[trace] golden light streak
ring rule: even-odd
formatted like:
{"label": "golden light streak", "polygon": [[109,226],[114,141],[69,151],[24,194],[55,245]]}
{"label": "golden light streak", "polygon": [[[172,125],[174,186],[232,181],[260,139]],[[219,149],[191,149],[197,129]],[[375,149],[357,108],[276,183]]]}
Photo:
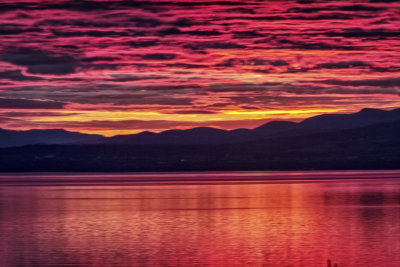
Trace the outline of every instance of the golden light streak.
{"label": "golden light streak", "polygon": [[66,111],[66,116],[49,117],[43,117],[32,119],[35,122],[69,122],[112,121],[139,120],[143,121],[158,120],[165,120],[181,122],[231,121],[235,120],[271,118],[275,118],[275,115],[279,115],[279,118],[304,118],[311,115],[341,111],[341,109],[335,108],[327,109],[310,109],[288,110],[258,110],[254,111],[242,110],[236,110],[222,111],[217,114],[165,114],[152,111],[151,112],[123,111],[100,111],[96,110],[92,111],[78,111],[80,114],[69,114]]}
{"label": "golden light streak", "polygon": [[226,114],[234,115],[238,114],[243,115],[279,115],[283,114],[296,115],[302,114],[300,115],[309,114],[317,114],[334,112],[338,112],[344,110],[342,109],[337,108],[333,109],[312,109],[292,110],[259,110],[255,111],[239,110],[223,112]]}

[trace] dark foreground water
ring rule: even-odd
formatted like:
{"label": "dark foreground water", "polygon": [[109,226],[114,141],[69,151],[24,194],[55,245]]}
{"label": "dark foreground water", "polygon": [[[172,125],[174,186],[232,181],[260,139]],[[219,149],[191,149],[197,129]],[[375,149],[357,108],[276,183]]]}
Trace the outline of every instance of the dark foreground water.
{"label": "dark foreground water", "polygon": [[328,259],[340,266],[400,266],[400,172],[286,172],[153,174],[122,175],[118,174],[96,175],[0,175],[0,266],[278,266],[327,266]]}

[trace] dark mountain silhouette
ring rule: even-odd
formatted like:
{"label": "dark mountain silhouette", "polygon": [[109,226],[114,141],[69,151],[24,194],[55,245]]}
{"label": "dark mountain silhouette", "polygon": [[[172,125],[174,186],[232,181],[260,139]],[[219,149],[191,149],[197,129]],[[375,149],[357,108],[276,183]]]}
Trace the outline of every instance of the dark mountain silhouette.
{"label": "dark mountain silhouette", "polygon": [[400,109],[389,111],[374,109],[364,109],[359,112],[351,114],[328,114],[320,115],[306,119],[299,123],[288,121],[272,121],[262,125],[252,130],[246,129],[238,129],[230,131],[206,127],[195,128],[187,130],[170,130],[159,133],[145,132],[129,135],[120,135],[101,139],[96,141],[97,143],[116,144],[208,144],[233,143],[264,139],[270,137],[296,136],[300,135],[357,128],[378,123],[389,122],[400,120]]}
{"label": "dark mountain silhouette", "polygon": [[280,132],[284,130],[289,130],[294,129],[297,125],[297,123],[289,121],[272,121],[258,127],[253,130],[257,131],[261,131],[259,132],[267,131],[271,133],[278,132]]}
{"label": "dark mountain silhouette", "polygon": [[99,135],[91,135],[65,131],[61,129],[47,130],[13,131],[0,129],[0,147],[4,147],[19,146],[31,144],[123,144],[141,144],[143,145],[154,144],[228,144],[239,143],[277,137],[286,137],[343,130],[348,129],[352,129],[375,124],[400,120],[400,109],[396,109],[389,111],[374,109],[364,109],[359,112],[351,114],[327,114],[311,117],[298,123],[287,121],[272,121],[262,125],[254,129],[245,129],[225,130],[208,127],[201,127],[185,130],[169,130],[159,133],[155,133],[146,131],[138,134],[124,135],[119,135],[111,137],[106,137]]}
{"label": "dark mountain silhouette", "polygon": [[104,136],[99,135],[85,134],[74,132],[70,132],[62,129],[40,130],[17,131],[0,129],[0,147],[6,147],[19,146],[31,144],[64,144],[78,142],[91,142],[99,139]]}
{"label": "dark mountain silhouette", "polygon": [[320,115],[306,119],[300,123],[302,128],[324,130],[334,130],[349,129],[361,127],[378,123],[389,122],[395,121],[400,119],[400,109],[396,109],[389,111],[382,110],[376,109],[366,108],[359,111],[361,112],[350,114],[326,114]]}
{"label": "dark mountain silhouette", "polygon": [[199,144],[208,143],[215,143],[222,142],[225,138],[229,137],[229,131],[208,127],[199,127],[195,128],[186,130],[169,130],[158,133],[148,132],[148,131],[137,134],[129,135],[120,135],[99,140],[98,139],[96,143],[128,144],[191,144],[195,143]]}
{"label": "dark mountain silhouette", "polygon": [[108,144],[78,145],[33,145],[0,149],[0,171],[7,172],[60,171],[66,172],[71,171],[75,172],[90,171],[98,172],[139,171],[196,171],[251,170],[304,170],[349,169],[400,169],[400,120],[397,121],[375,124],[353,129],[310,134],[299,136],[271,137],[266,139],[248,142],[231,144],[166,144],[130,145]]}

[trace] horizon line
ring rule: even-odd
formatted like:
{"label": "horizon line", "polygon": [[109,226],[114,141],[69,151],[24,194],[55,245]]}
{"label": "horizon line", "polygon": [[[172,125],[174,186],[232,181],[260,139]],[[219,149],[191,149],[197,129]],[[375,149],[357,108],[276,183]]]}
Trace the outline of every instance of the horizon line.
{"label": "horizon line", "polygon": [[[4,128],[0,128],[0,130],[13,131],[18,132],[39,131],[43,131],[60,130],[72,133],[75,133],[91,135],[98,135],[106,138],[124,135],[135,135],[143,133],[151,133],[158,134],[164,132],[177,130],[178,131],[182,131],[195,129],[202,128],[209,128],[219,130],[228,131],[233,131],[241,129],[252,130],[257,129],[257,128],[272,122],[291,122],[297,124],[302,122],[310,118],[317,117],[322,115],[333,114],[341,114],[345,115],[356,114],[361,112],[364,110],[373,110],[386,111],[390,112],[400,108],[399,107],[393,108],[388,109],[382,108],[362,108],[355,112],[349,113],[333,112],[323,113],[298,120],[300,121],[280,119],[272,120],[264,119],[268,120],[252,128],[241,127],[230,129],[211,126],[204,126],[176,128],[167,129],[158,131],[144,130],[138,130],[140,131],[124,134],[107,135],[96,133],[92,133],[83,131],[75,130],[70,130],[63,128],[49,128],[45,129],[37,128],[33,128],[25,130],[19,130]],[[126,131],[132,131],[131,129]]]}

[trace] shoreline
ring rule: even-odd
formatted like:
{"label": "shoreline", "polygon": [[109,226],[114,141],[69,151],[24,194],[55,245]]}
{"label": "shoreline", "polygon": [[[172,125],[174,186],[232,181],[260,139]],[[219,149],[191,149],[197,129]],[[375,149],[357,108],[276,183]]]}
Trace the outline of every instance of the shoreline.
{"label": "shoreline", "polygon": [[400,180],[400,170],[373,170],[369,171],[361,170],[337,170],[333,171],[255,171],[249,172],[245,171],[235,172],[190,172],[148,173],[0,173],[0,185],[101,185],[174,185],[178,184],[187,185],[194,184],[198,185],[205,184],[214,184],[271,183],[307,183],[324,182],[355,181],[366,180],[371,181]]}

